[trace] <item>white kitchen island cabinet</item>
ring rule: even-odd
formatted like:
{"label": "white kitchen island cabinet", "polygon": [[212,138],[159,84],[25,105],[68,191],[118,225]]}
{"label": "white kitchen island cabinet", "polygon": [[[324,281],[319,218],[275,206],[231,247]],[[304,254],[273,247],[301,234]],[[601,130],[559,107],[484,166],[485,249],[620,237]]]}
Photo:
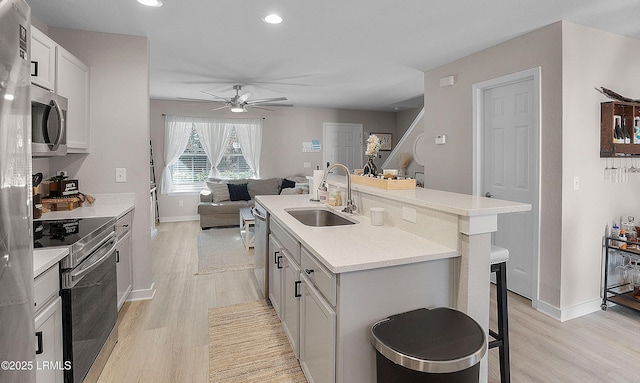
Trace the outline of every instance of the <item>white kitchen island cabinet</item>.
{"label": "white kitchen island cabinet", "polygon": [[292,256],[284,251],[283,266],[282,292],[282,315],[281,317],[283,329],[288,338],[293,350],[295,356],[299,357],[300,312],[300,267],[295,261]]}
{"label": "white kitchen island cabinet", "polygon": [[[308,196],[258,196],[257,200],[268,210],[272,219],[290,236],[299,242],[302,248],[301,266],[302,294],[300,321],[300,363],[309,381],[348,383],[368,383],[376,380],[375,351],[370,341],[371,325],[389,316],[423,307],[453,307],[469,315],[488,332],[489,310],[489,257],[492,232],[497,229],[497,214],[531,210],[531,205],[425,189],[387,191],[359,185],[354,185],[353,198],[361,215],[349,215],[357,224],[341,226],[315,227],[305,225],[286,211],[291,208],[328,208],[323,204],[309,201]],[[373,226],[368,216],[370,207],[385,207],[384,226]],[[487,382],[487,357],[481,361],[480,382]],[[329,183],[344,188],[344,177],[329,177]]]}
{"label": "white kitchen island cabinet", "polygon": [[315,288],[313,283],[303,275],[302,280],[302,297],[300,317],[300,365],[308,381],[313,383],[328,382],[335,382],[335,376],[336,362],[335,358],[336,330],[336,313]]}

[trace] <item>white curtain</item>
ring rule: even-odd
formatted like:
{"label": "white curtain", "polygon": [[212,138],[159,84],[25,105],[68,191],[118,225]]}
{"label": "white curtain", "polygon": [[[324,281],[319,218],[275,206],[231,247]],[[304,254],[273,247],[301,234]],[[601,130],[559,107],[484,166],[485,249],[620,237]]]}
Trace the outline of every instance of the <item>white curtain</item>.
{"label": "white curtain", "polygon": [[238,140],[240,144],[243,154],[247,163],[254,172],[256,178],[260,177],[259,161],[261,153],[262,133],[262,119],[236,119],[234,123]]}
{"label": "white curtain", "polygon": [[173,165],[184,151],[187,145],[193,125],[193,118],[167,115],[165,118],[164,156],[164,161],[165,165],[162,173],[161,194],[168,194],[173,192],[173,182],[169,166]]}
{"label": "white curtain", "polygon": [[224,154],[224,150],[227,144],[230,135],[231,129],[225,124],[225,120],[215,120],[208,118],[201,118],[199,119],[195,119],[195,127],[200,139],[203,149],[212,165],[208,177],[210,178],[219,176],[218,171],[216,167],[221,160]]}

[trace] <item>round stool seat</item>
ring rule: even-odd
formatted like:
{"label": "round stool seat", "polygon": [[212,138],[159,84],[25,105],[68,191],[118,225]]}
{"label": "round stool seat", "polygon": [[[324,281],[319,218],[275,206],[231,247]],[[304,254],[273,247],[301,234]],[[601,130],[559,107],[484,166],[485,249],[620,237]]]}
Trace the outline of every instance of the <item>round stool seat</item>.
{"label": "round stool seat", "polygon": [[509,260],[509,250],[498,246],[492,245],[491,244],[490,263],[491,265],[500,263],[505,262]]}

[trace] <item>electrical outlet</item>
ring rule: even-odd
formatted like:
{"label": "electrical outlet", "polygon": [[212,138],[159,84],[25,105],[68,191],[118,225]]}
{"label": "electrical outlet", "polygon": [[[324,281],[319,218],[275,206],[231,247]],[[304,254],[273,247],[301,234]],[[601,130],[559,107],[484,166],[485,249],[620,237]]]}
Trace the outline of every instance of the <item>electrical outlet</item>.
{"label": "electrical outlet", "polygon": [[411,208],[403,207],[402,210],[402,218],[407,221],[414,223],[416,223],[417,219],[417,214],[415,209]]}
{"label": "electrical outlet", "polygon": [[184,203],[181,199],[179,202],[179,206],[182,207],[184,206]]}
{"label": "electrical outlet", "polygon": [[115,182],[118,183],[122,183],[126,182],[126,168],[116,168],[116,177]]}

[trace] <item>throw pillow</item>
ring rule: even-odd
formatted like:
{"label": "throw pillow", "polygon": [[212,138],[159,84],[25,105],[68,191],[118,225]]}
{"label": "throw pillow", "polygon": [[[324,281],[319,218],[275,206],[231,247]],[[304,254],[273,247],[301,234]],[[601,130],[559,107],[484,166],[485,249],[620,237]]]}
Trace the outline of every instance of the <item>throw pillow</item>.
{"label": "throw pillow", "polygon": [[294,188],[296,185],[296,183],[297,182],[286,179],[284,179],[282,180],[281,189]]}
{"label": "throw pillow", "polygon": [[248,179],[248,192],[252,200],[258,195],[278,195],[280,191],[280,179],[276,178],[272,178],[268,179]]}
{"label": "throw pillow", "polygon": [[229,190],[226,183],[207,183],[209,189],[211,190],[214,203],[219,203],[225,201],[230,201],[230,196]]}
{"label": "throw pillow", "polygon": [[242,200],[247,201],[251,199],[247,189],[247,184],[231,184],[231,183],[227,185],[230,196],[230,201],[238,201]]}

